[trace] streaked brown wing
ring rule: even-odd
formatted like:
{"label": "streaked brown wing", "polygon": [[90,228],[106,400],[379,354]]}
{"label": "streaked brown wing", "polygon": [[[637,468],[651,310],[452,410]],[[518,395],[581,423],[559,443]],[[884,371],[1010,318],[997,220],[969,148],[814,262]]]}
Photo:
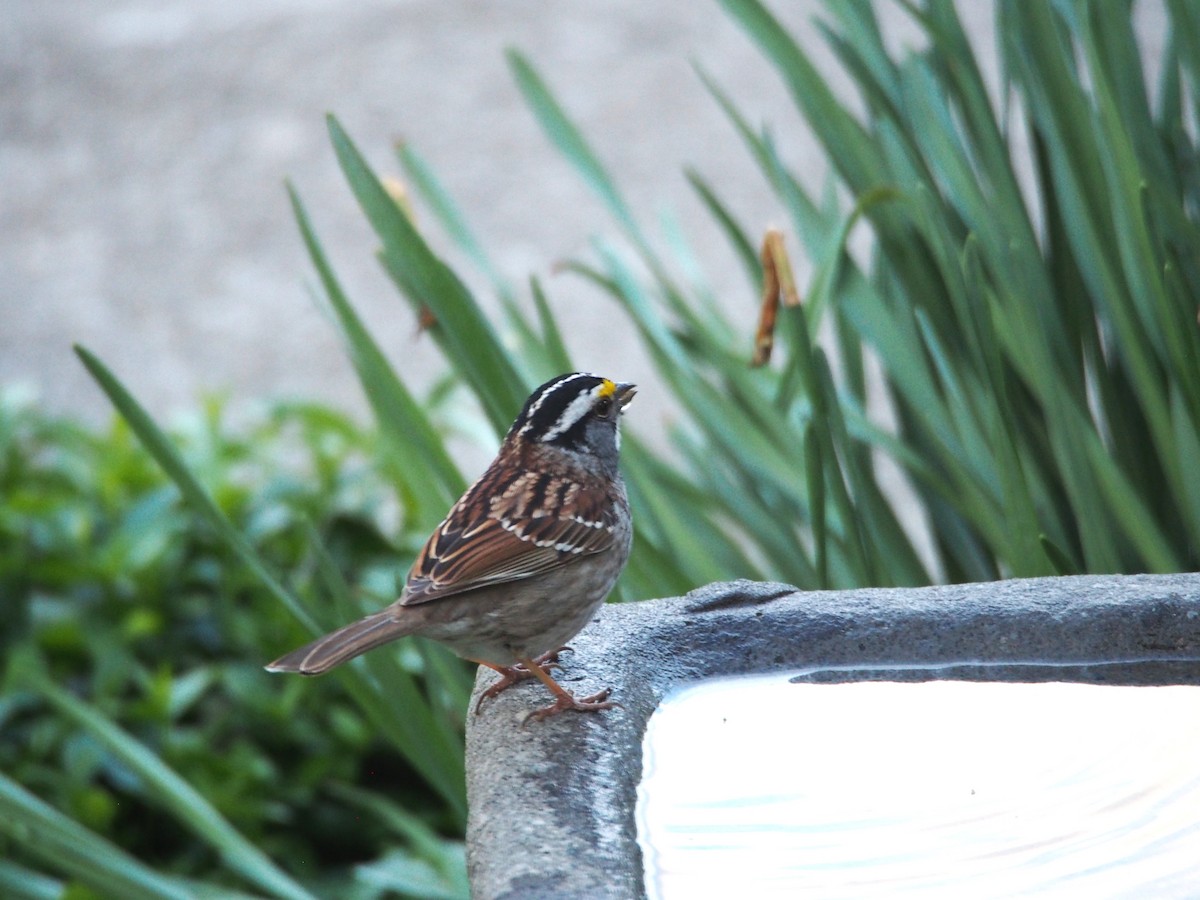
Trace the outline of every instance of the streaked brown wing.
{"label": "streaked brown wing", "polygon": [[[546,473],[524,472],[500,492],[493,473],[488,473],[458,502],[426,544],[411,570],[401,602],[405,605],[416,605],[481,587],[524,579],[544,572],[573,558],[594,554],[613,546],[616,519],[612,496],[601,485],[591,489]],[[540,515],[547,497],[564,515]],[[474,496],[485,491],[494,498],[484,507]]]}

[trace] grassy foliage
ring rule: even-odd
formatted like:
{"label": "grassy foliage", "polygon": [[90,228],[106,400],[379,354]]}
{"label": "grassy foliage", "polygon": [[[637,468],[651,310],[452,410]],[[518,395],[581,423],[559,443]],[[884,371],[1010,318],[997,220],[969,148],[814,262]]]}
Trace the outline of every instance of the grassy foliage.
{"label": "grassy foliage", "polygon": [[[828,190],[814,198],[783,163],[772,133],[753,127],[711,74],[700,78],[777,193],[815,273],[799,306],[780,309],[774,363],[752,370],[752,308],[762,287],[757,230],[739,222],[716,180],[694,171],[687,176],[748,272],[746,299],[717,300],[677,234],[664,253],[532,64],[514,50],[511,70],[537,121],[611,213],[619,238],[597,237],[591,254],[566,265],[628,314],[682,414],[670,462],[630,431],[623,458],[637,525],[635,553],[617,591],[621,597],[663,596],[721,577],[779,578],[807,588],[925,583],[1059,572],[1171,571],[1200,564],[1200,248],[1197,137],[1200,21],[1191,3],[1171,2],[1162,67],[1146,80],[1126,4],[998,2],[996,11],[1003,70],[999,104],[989,94],[951,2],[906,6],[928,39],[922,50],[891,55],[869,4],[832,4],[820,28],[860,94],[866,114],[848,112],[792,38],[757,0],[724,0],[722,4],[775,65],[835,168]],[[388,600],[421,540],[466,483],[443,447],[444,419],[436,405],[413,396],[362,324],[322,249],[314,222],[293,192],[296,221],[376,422],[364,428],[326,409],[283,405],[247,431],[230,431],[216,407],[166,435],[99,359],[79,353],[126,422],[97,437],[8,399],[0,408],[0,588],[16,610],[0,631],[8,661],[0,712],[0,886],[17,896],[46,896],[68,879],[103,894],[158,896],[236,889],[280,896],[456,895],[464,890],[458,834],[463,822],[461,731],[469,673],[441,648],[410,640],[317,682],[266,677],[258,668],[272,653]],[[531,386],[572,366],[547,292],[536,278],[522,291],[500,274],[428,164],[410,147],[398,158],[416,192],[503,300],[503,321],[488,321],[467,288],[387,192],[334,118],[330,136],[349,185],[379,237],[381,262],[443,350],[454,381],[474,397],[498,436]],[[932,555],[919,553],[877,471],[883,454],[905,472],[932,540]],[[867,415],[871,365],[899,424],[887,431]],[[847,236],[861,224],[872,238],[869,260],[848,253]],[[1031,135],[1032,154],[1020,156],[1018,133]]]}
{"label": "grassy foliage", "polygon": [[[401,883],[442,884],[447,896],[462,892],[461,846],[440,836],[462,828],[461,713],[470,674],[463,666],[441,672],[439,722],[448,735],[442,755],[450,797],[441,795],[415,755],[394,752],[393,733],[406,726],[394,708],[376,699],[374,712],[342,703],[344,683],[272,679],[260,669],[267,649],[297,644],[309,634],[264,587],[260,573],[240,559],[240,548],[264,571],[288,573],[288,591],[325,625],[337,620],[328,579],[347,577],[358,587],[354,599],[343,586],[345,606],[378,606],[392,591],[403,559],[420,537],[384,531],[390,488],[375,471],[378,437],[331,410],[301,405],[278,405],[253,426],[234,430],[221,419],[219,403],[174,430],[168,445],[192,483],[180,494],[121,421],[104,435],[46,417],[11,392],[0,400],[0,594],[5,598],[4,677],[0,706],[0,853],[9,862],[0,875],[4,896],[20,896],[41,880],[33,865],[109,896],[196,896],[201,876],[222,897],[233,885],[270,896],[329,895],[328,885]],[[411,683],[429,670],[419,649],[389,661]],[[200,522],[186,500],[194,491],[206,498],[213,524]],[[382,794],[366,803],[353,786],[369,783]],[[354,896],[379,896],[379,887]]]}

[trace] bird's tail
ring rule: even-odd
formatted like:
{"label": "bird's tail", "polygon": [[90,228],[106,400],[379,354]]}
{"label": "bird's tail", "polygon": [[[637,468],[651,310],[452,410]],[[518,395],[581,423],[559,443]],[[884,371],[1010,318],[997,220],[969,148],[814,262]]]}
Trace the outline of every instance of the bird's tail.
{"label": "bird's tail", "polygon": [[394,620],[386,610],[368,616],[341,628],[279,658],[265,667],[270,672],[296,672],[306,675],[318,675],[369,650],[410,633],[411,627]]}

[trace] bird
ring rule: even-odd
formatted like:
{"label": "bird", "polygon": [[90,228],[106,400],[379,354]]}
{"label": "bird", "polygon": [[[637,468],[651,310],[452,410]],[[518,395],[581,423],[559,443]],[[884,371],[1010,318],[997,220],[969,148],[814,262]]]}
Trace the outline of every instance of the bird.
{"label": "bird", "polygon": [[416,557],[399,597],[387,607],[324,636],[269,663],[267,671],[317,675],[377,647],[407,635],[420,635],[444,644],[461,657],[497,671],[502,677],[479,696],[476,715],[484,702],[522,680],[537,678],[552,692],[553,704],[529,712],[522,724],[568,711],[592,712],[614,707],[608,688],[588,697],[576,697],[551,677],[565,644],[590,621],[613,587],[629,557],[633,538],[632,517],[619,465],[620,421],[638,387],[582,371],[551,378],[530,395],[503,439],[496,458],[450,510]]}

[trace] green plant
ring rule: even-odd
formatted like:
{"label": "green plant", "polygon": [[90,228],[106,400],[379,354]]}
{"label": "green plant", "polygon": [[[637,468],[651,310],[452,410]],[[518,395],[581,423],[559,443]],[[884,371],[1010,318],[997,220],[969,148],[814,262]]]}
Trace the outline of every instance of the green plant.
{"label": "green plant", "polygon": [[[754,128],[710,73],[700,76],[779,196],[816,271],[800,305],[779,310],[775,363],[751,370],[749,329],[692,274],[703,269],[682,249],[663,254],[534,68],[514,51],[510,66],[538,122],[611,211],[622,241],[597,238],[592,256],[566,263],[629,314],[682,414],[669,460],[630,431],[623,459],[638,528],[634,556],[618,589],[620,597],[658,597],[726,576],[777,578],[806,587],[908,584],[1065,572],[1172,571],[1200,563],[1200,363],[1196,317],[1200,286],[1200,175],[1196,143],[1200,16],[1186,0],[1171,0],[1162,65],[1149,92],[1127,4],[997,2],[995,15],[1003,62],[999,110],[990,98],[952,2],[904,3],[928,44],[899,58],[889,54],[869,3],[830,4],[821,30],[865,102],[865,116],[849,113],[793,40],[757,0],[722,3],[774,64],[834,163],[835,176],[824,195],[813,199],[781,161],[772,134]],[[88,607],[73,563],[29,577],[10,564],[4,576],[29,603],[34,650],[13,654],[0,716],[69,763],[60,779],[35,755],[23,758],[16,778],[95,831],[107,833],[117,813],[97,791],[127,790],[206,843],[202,855],[166,860],[169,878],[202,876],[225,853],[219,882],[272,891],[379,886],[327,863],[316,873],[267,863],[250,851],[295,861],[299,826],[313,814],[344,825],[349,809],[367,814],[375,849],[399,835],[406,855],[379,861],[376,876],[418,865],[450,893],[453,850],[432,831],[462,827],[460,730],[467,675],[438,648],[417,644],[370,655],[331,682],[269,681],[255,670],[285,628],[314,634],[385,598],[404,564],[465,483],[441,444],[438,414],[406,389],[345,297],[300,198],[292,193],[296,219],[376,421],[364,431],[325,411],[307,409],[309,427],[338,433],[350,451],[315,462],[322,502],[286,504],[288,528],[261,528],[261,484],[230,499],[228,471],[165,436],[112,374],[85,350],[80,356],[204,527],[199,529],[119,427],[113,438],[135,462],[107,479],[106,516],[138,515],[104,577],[119,586],[140,559],[180,555],[186,579],[154,588],[165,597],[198,582],[219,626],[210,657],[186,644],[147,651],[100,617],[58,654],[52,624]],[[411,147],[399,159],[415,189],[504,301],[503,335],[391,197],[333,118],[329,133],[346,179],[379,237],[381,259],[498,435],[533,384],[572,367],[544,287],[536,277],[522,293],[500,275],[427,165]],[[222,698],[251,718],[265,716],[272,752],[249,760],[260,802],[279,790],[277,828],[235,814],[247,787],[221,793],[229,771],[206,774],[172,749],[201,698]],[[170,893],[129,858],[88,876],[101,843],[86,864],[59,852],[77,826],[0,781],[8,839],[28,852],[28,828],[56,830],[37,862],[103,890],[118,875],[144,894]],[[379,793],[351,789],[367,748],[385,746],[413,772],[407,805],[436,804],[436,811],[417,818]],[[764,287],[753,239],[708,178],[687,174],[746,268],[751,297]],[[395,496],[400,534],[386,533],[362,506],[330,517],[330,498],[349,470],[370,481],[369,497]],[[933,541],[923,555],[877,474],[880,453],[905,471]],[[28,537],[17,512],[18,560],[39,540],[71,533],[79,517],[49,510]],[[225,823],[187,808],[190,793],[142,753],[149,748],[200,792]],[[867,415],[871,365],[899,424],[887,430]],[[27,855],[0,870],[0,884],[43,885]],[[1031,174],[1023,189],[1013,134],[1019,124],[1032,136]],[[848,235],[861,223],[873,241],[868,263],[847,252]],[[84,454],[72,470],[86,482],[108,462]],[[257,434],[237,445],[251,458],[275,463]],[[361,604],[348,585],[365,585],[372,597]],[[288,482],[301,499],[308,474]],[[70,476],[47,478],[48,497]],[[66,444],[88,439],[66,428]]]}
{"label": "green plant", "polygon": [[[343,602],[367,605],[383,602],[398,577],[396,558],[421,539],[419,535],[384,536],[388,490],[371,465],[378,438],[337,413],[308,405],[277,405],[242,430],[228,427],[216,402],[172,432],[172,450],[223,525],[207,526],[122,422],[102,435],[41,414],[32,400],[10,392],[0,397],[0,589],[7,615],[0,629],[5,665],[0,707],[0,845],[8,862],[0,871],[4,896],[37,895],[34,885],[66,886],[29,868],[36,864],[67,877],[73,893],[87,885],[106,896],[228,896],[235,885],[277,896],[322,895],[352,884],[361,898],[414,884],[411,895],[462,895],[462,844],[450,837],[462,831],[461,780],[444,779],[456,802],[441,797],[415,761],[388,751],[396,719],[378,729],[366,710],[346,708],[334,683],[279,685],[260,671],[263,648],[299,640],[305,633],[237,555],[247,551],[263,569],[289,572],[290,591],[305,598],[330,597],[329,579],[351,578],[367,597]],[[461,714],[470,674],[462,665],[438,673],[439,720],[449,736],[440,766],[461,773]],[[396,663],[411,681],[429,671],[422,652],[411,650]],[[355,788],[368,774],[390,798],[365,800]]]}
{"label": "green plant", "polygon": [[[840,29],[825,32],[870,110],[864,124],[846,112],[771,16],[755,2],[725,3],[778,68],[876,237],[874,264],[864,273],[846,255],[836,216],[823,215],[775,160],[769,140],[748,130],[727,101],[723,101],[791,209],[795,226],[828,276],[831,310],[847,375],[838,397],[855,411],[864,404],[861,345],[875,351],[900,418],[905,463],[928,513],[945,575],[951,580],[1070,571],[1170,571],[1197,565],[1200,530],[1196,467],[1200,392],[1197,327],[1197,162],[1194,130],[1185,126],[1185,106],[1195,104],[1197,70],[1194,5],[1173,2],[1155,110],[1150,105],[1128,5],[998,3],[996,24],[1005,66],[1000,97],[1020,99],[1001,116],[993,107],[952,4],[934,3],[910,10],[930,41],[929,49],[896,62],[885,53],[877,22],[866,4],[830,5]],[[872,522],[874,487],[863,485],[858,447],[839,447],[852,496],[869,500],[841,510],[835,533],[852,520]],[[1033,136],[1035,187],[1022,193],[1013,160],[1012,129],[1022,122]],[[876,556],[871,570],[886,579],[887,561]],[[866,533],[863,543],[883,547],[884,537]],[[886,202],[871,201],[881,187],[889,190]]]}

